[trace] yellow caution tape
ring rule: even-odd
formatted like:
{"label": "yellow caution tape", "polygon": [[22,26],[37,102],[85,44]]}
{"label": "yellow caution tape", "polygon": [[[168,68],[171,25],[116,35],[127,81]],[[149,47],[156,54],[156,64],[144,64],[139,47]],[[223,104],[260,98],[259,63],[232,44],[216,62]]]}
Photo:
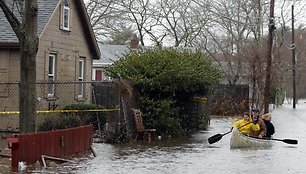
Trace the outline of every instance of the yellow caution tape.
{"label": "yellow caution tape", "polygon": [[[102,109],[86,110],[45,110],[37,111],[35,112],[39,114],[42,113],[68,113],[83,112],[109,112],[120,111],[119,107],[118,109]],[[21,112],[17,111],[4,111],[0,112],[0,114],[18,114]]]}

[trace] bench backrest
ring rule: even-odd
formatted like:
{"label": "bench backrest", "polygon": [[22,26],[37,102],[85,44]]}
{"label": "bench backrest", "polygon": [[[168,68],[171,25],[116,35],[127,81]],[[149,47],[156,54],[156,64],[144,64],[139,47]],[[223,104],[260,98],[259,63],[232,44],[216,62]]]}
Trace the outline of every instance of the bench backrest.
{"label": "bench backrest", "polygon": [[132,110],[134,114],[135,122],[137,131],[141,131],[145,130],[143,123],[142,116],[142,114],[140,110],[136,109],[132,109]]}

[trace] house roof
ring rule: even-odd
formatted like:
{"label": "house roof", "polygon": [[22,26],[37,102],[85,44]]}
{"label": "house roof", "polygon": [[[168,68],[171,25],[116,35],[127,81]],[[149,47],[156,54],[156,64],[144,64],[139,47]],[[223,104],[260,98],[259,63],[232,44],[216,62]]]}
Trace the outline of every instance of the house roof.
{"label": "house roof", "polygon": [[115,61],[119,60],[123,55],[129,53],[130,51],[130,49],[128,45],[109,45],[99,44],[99,45],[101,52],[101,56],[99,60],[94,60],[93,62],[93,66],[96,67],[106,67],[110,65]]}
{"label": "house roof", "polygon": [[[43,33],[44,29],[52,16],[55,9],[58,7],[61,0],[39,0],[37,1],[38,5],[38,13],[37,30],[39,37]],[[90,22],[83,0],[75,0],[75,2],[77,7],[77,11],[80,13],[82,25],[85,26],[85,30],[89,35],[88,40],[87,40],[90,46],[91,51],[93,54],[95,59],[98,59],[100,55],[100,51],[93,31]],[[15,33],[11,27],[4,14],[2,10],[0,10],[0,46],[2,47],[6,47],[14,45],[14,46],[18,45],[19,41]],[[13,12],[21,22],[21,18],[15,1],[9,0],[4,0],[4,1]]]}
{"label": "house roof", "polygon": [[[37,27],[38,25],[37,31],[38,29],[38,35],[40,35],[45,27],[51,16],[54,10],[57,6],[59,0],[38,0],[38,21]],[[1,33],[0,38],[0,43],[19,43],[18,39],[6,18],[2,10],[0,10],[0,29]],[[4,1],[13,12],[21,22],[21,18],[19,13],[18,8],[14,2],[15,1],[9,0],[4,0]]]}
{"label": "house roof", "polygon": [[[106,67],[110,66],[113,62],[118,60],[126,54],[127,54],[132,50],[130,45],[115,45],[99,44],[99,47],[101,51],[102,52],[99,60],[94,60],[93,63],[93,67]],[[194,47],[173,47],[173,49],[182,50],[188,50],[194,52],[198,49]],[[156,48],[153,46],[144,46],[137,48],[140,51],[144,51]]]}

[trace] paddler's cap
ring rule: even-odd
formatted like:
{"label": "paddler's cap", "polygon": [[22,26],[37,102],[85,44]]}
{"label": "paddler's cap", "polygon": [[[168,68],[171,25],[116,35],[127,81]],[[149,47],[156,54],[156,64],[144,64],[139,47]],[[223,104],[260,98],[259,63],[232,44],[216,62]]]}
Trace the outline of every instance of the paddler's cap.
{"label": "paddler's cap", "polygon": [[260,112],[258,108],[256,108],[251,111],[255,112]]}

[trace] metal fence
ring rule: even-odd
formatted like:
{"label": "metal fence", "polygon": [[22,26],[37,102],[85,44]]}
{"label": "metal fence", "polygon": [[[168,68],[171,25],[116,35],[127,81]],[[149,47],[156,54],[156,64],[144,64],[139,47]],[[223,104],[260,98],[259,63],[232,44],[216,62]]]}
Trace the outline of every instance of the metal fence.
{"label": "metal fence", "polygon": [[[66,106],[74,104],[96,104],[96,92],[99,92],[92,87],[98,84],[108,84],[112,82],[98,82],[94,81],[88,82],[66,81],[68,82],[55,82],[51,83],[45,82],[37,82],[36,86],[37,94],[37,115],[36,120],[37,124],[37,128],[48,118],[54,118],[59,117],[72,112],[72,111],[67,112],[63,110]],[[0,131],[6,131],[11,132],[18,131],[19,123],[19,82],[0,82]],[[106,113],[117,113],[120,111],[119,106],[120,102],[114,101],[118,104],[110,105],[106,105],[102,106],[101,112]],[[77,116],[82,117],[97,111],[87,112],[77,112],[72,113]],[[112,100],[112,97],[102,99],[103,101],[107,101]],[[113,89],[109,88],[109,91],[111,94]],[[104,106],[109,106],[108,108]]]}

